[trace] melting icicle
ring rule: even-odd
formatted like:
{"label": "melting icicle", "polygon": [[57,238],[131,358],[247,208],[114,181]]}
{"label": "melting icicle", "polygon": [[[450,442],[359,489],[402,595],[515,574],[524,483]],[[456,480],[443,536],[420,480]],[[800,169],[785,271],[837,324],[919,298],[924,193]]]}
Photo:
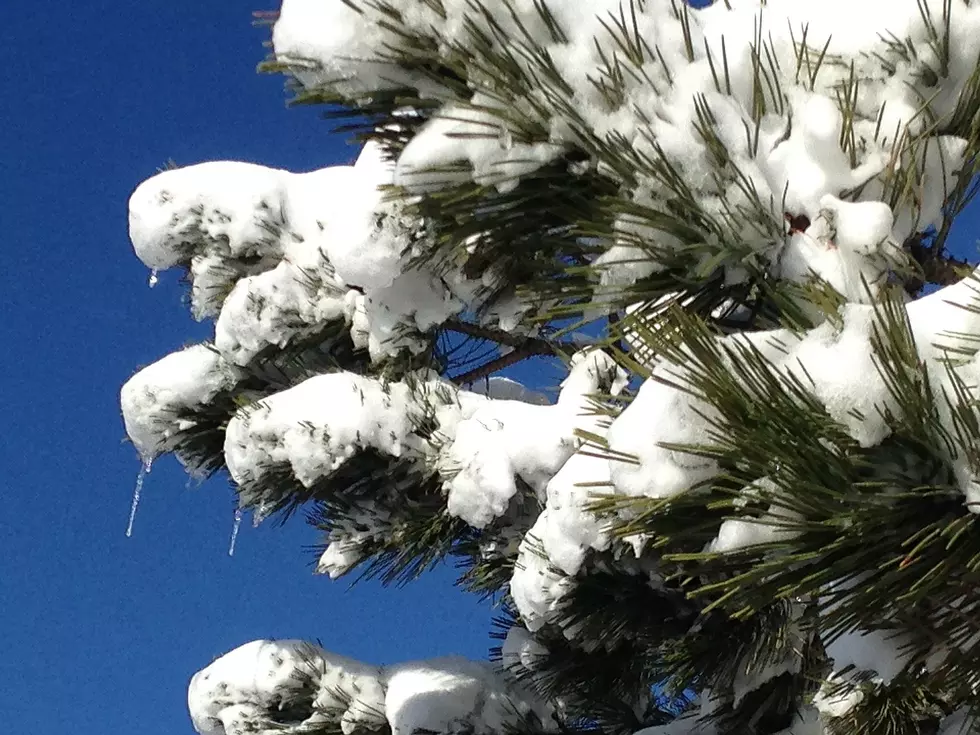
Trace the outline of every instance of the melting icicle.
{"label": "melting icicle", "polygon": [[235,547],[242,520],[242,512],[240,508],[235,510],[234,518],[234,522],[229,546],[228,555],[230,556],[234,556]]}
{"label": "melting icicle", "polygon": [[156,269],[152,269],[150,275],[148,279],[148,286],[153,289],[157,284],[159,279],[158,276],[158,272]]}
{"label": "melting icicle", "polygon": [[152,459],[145,459],[139,472],[137,479],[132,501],[126,533],[126,537],[131,537],[136,513],[140,501],[142,489],[146,475],[151,471],[152,463]]}

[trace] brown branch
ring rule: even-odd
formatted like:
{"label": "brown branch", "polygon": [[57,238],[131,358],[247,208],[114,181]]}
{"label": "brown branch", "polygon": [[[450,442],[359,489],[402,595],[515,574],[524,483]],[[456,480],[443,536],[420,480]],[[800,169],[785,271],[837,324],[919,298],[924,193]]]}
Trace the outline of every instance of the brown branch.
{"label": "brown branch", "polygon": [[456,320],[451,320],[442,325],[443,328],[455,332],[516,348],[521,347],[530,340],[535,339],[509,333],[502,330],[489,328]]}
{"label": "brown branch", "polygon": [[927,282],[937,284],[942,286],[951,285],[961,280],[972,272],[973,266],[967,261],[958,259],[948,255],[938,255],[926,260],[922,265],[925,276]]}
{"label": "brown branch", "polygon": [[973,270],[973,266],[966,260],[960,260],[945,253],[944,248],[934,245],[928,246],[924,244],[924,237],[919,233],[907,239],[904,244],[904,248],[916,265],[915,273],[910,274],[904,286],[908,293],[915,295],[927,284],[935,284],[941,286],[951,285],[961,280]]}
{"label": "brown branch", "polygon": [[522,346],[516,347],[509,352],[489,362],[455,377],[451,380],[458,385],[470,384],[533,356],[546,355],[553,355],[555,351],[552,346],[542,340],[526,340]]}

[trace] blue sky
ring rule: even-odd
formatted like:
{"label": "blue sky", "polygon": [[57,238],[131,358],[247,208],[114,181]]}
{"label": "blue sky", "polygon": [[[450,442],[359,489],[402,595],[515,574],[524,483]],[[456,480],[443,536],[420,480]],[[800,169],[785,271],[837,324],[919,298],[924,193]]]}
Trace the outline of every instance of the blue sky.
{"label": "blue sky", "polygon": [[132,539],[123,536],[139,461],[123,437],[117,389],[137,368],[210,331],[193,322],[181,304],[181,288],[165,273],[156,289],[147,288],[147,271],[131,252],[126,230],[126,203],[133,188],[171,158],[181,164],[228,157],[301,170],[351,160],[354,154],[312,110],[286,110],[281,78],[254,74],[268,32],[251,27],[251,11],[272,8],[242,0],[152,0],[67,4],[60,0],[37,0],[6,9],[0,92],[0,221],[4,252],[0,329],[4,446],[0,453],[2,512],[0,519],[0,624],[5,642],[0,659],[0,707],[5,731],[46,735],[140,732],[144,735],[191,733],[185,702],[187,679],[216,656],[255,637],[317,637],[331,650],[379,663],[446,653],[485,657],[492,610],[452,588],[451,570],[400,590],[333,583],[311,574],[304,546],[317,540],[299,521],[286,528],[243,528],[234,558],[227,557],[233,510],[232,491],[220,481],[189,489],[174,462],[161,461],[148,476]]}
{"label": "blue sky", "polygon": [[[0,661],[0,709],[6,731],[46,735],[140,732],[149,735],[191,732],[184,701],[188,676],[224,651],[255,637],[309,637],[338,652],[380,663],[454,652],[481,658],[488,648],[489,608],[451,588],[451,573],[439,573],[405,589],[380,590],[370,583],[352,589],[311,575],[303,546],[316,540],[303,526],[243,528],[234,559],[227,556],[233,506],[231,490],[218,481],[190,490],[173,462],[160,462],[147,480],[132,539],[123,536],[139,462],[124,437],[117,404],[118,387],[134,370],[191,340],[207,337],[209,327],[191,322],[174,278],[164,274],[156,290],[146,288],[147,271],[131,253],[126,232],[126,203],[132,188],[171,158],[180,164],[232,157],[299,170],[350,160],[353,154],[311,110],[285,110],[281,78],[255,75],[266,31],[250,27],[251,1],[151,0],[76,4],[69,15],[64,0],[34,0],[4,12],[5,42],[0,47],[0,134],[0,229],[4,250],[0,330],[4,443],[0,456],[3,507],[0,517],[0,624],[5,635]],[[960,240],[959,251],[973,253],[972,238]]]}

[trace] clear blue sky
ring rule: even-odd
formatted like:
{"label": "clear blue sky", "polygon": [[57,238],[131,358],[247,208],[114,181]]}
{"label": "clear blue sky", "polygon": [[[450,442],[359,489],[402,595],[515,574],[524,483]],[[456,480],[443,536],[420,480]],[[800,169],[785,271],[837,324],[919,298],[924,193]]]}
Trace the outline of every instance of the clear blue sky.
{"label": "clear blue sky", "polygon": [[4,447],[0,451],[2,513],[0,517],[0,720],[5,731],[45,735],[167,734],[192,733],[185,703],[186,680],[215,656],[256,637],[317,637],[332,650],[379,663],[453,652],[485,657],[492,610],[452,589],[449,571],[402,590],[334,583],[311,574],[304,546],[317,540],[300,522],[286,528],[243,528],[234,559],[227,556],[233,505],[231,490],[220,481],[188,490],[176,463],[161,461],[147,480],[132,539],[123,537],[139,462],[124,437],[118,406],[118,387],[139,367],[210,331],[189,319],[173,276],[148,290],[146,270],[131,252],[126,230],[128,197],[134,187],[170,158],[181,164],[231,157],[300,170],[351,160],[353,154],[311,110],[285,110],[281,78],[255,75],[268,31],[251,28],[251,11],[272,8],[249,0],[143,0],[136,2],[37,0],[5,8],[0,83],[0,236],[3,246],[0,366]]}
{"label": "clear blue sky", "polygon": [[[224,651],[255,637],[319,637],[332,650],[380,663],[454,652],[482,658],[488,647],[489,609],[453,590],[446,572],[404,589],[382,591],[369,584],[352,589],[311,575],[303,546],[316,540],[304,527],[243,529],[234,559],[226,554],[232,522],[232,493],[220,481],[189,490],[173,462],[161,462],[147,480],[132,539],[123,536],[138,465],[133,448],[124,444],[117,403],[118,387],[137,367],[208,333],[207,325],[194,325],[182,306],[175,278],[164,276],[155,291],[146,287],[147,272],[130,251],[126,230],[126,203],[132,188],[170,158],[181,164],[232,157],[300,170],[350,160],[353,155],[310,110],[285,110],[280,78],[255,75],[266,31],[249,27],[253,0],[142,0],[138,2],[35,0],[5,10],[0,83],[0,236],[3,247],[0,371],[4,446],[0,452],[3,503],[0,518],[0,624],[5,637],[0,659],[0,717],[5,731],[36,735],[177,734],[191,731],[183,697],[188,676]],[[957,249],[973,254],[972,236]],[[960,230],[975,230],[975,217]]]}

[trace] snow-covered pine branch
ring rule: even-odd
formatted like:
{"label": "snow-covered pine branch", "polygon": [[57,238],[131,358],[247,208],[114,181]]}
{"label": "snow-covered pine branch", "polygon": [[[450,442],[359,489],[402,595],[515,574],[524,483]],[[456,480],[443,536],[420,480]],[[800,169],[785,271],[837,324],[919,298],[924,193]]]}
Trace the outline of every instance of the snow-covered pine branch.
{"label": "snow-covered pine branch", "polygon": [[193,723],[199,734],[240,735],[255,733],[358,735],[370,733],[381,735],[411,735],[422,732],[442,733],[451,732],[490,735],[504,731],[546,733],[556,730],[550,707],[518,684],[508,680],[488,664],[449,657],[377,667],[332,654],[306,642],[256,640],[227,653],[196,674],[189,685],[188,703]]}
{"label": "snow-covered pine branch", "polygon": [[[621,735],[880,733],[951,733],[971,725],[980,689],[980,425],[975,393],[980,380],[980,278],[945,249],[951,225],[973,197],[980,150],[980,7],[975,0],[725,0],[697,9],[679,0],[285,0],[272,28],[272,69],[289,74],[299,102],[324,104],[365,142],[356,164],[297,174],[231,161],[165,171],[143,182],[130,199],[130,234],[138,256],[153,271],[179,267],[187,276],[193,316],[215,321],[214,340],[178,351],[137,373],[121,390],[125,428],[145,463],[171,452],[194,474],[228,470],[242,507],[260,518],[306,506],[325,539],[318,570],[333,577],[355,570],[405,580],[452,555],[462,562],[464,587],[501,596],[509,612],[500,674],[464,662],[429,662],[382,674],[295,643],[251,643],[197,675],[190,705],[199,732],[498,732],[550,726],[509,719],[488,704],[505,688],[508,712],[550,710],[559,724]],[[553,403],[530,392],[544,386],[524,371],[525,386],[495,373],[530,356],[562,365],[566,376]],[[481,705],[460,714],[444,707],[458,687]]]}

